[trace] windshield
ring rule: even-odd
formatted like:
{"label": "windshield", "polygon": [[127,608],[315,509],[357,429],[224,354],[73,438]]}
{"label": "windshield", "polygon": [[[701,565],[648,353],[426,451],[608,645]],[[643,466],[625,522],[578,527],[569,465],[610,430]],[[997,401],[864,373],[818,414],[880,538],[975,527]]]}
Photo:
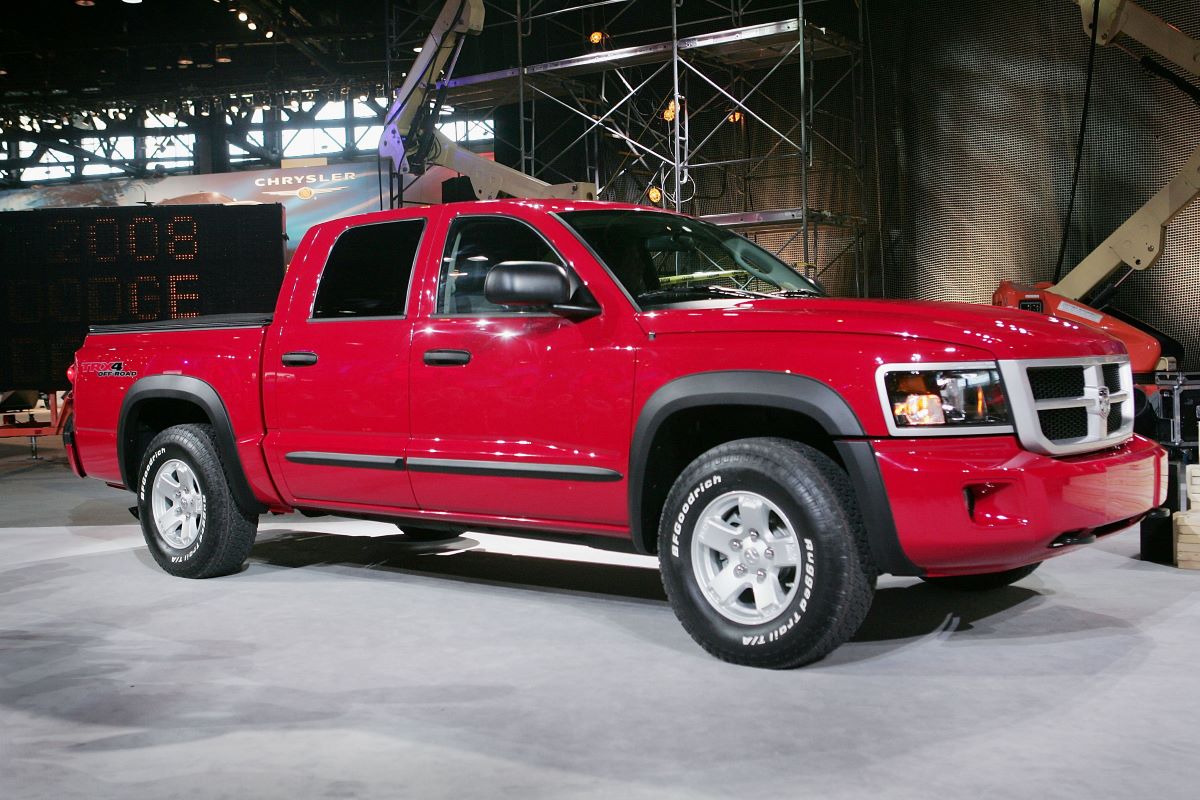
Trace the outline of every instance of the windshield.
{"label": "windshield", "polygon": [[679,303],[723,297],[820,296],[824,294],[817,285],[753,242],[719,227],[690,218],[670,214],[629,210],[564,211],[557,215],[586,242],[643,309]]}

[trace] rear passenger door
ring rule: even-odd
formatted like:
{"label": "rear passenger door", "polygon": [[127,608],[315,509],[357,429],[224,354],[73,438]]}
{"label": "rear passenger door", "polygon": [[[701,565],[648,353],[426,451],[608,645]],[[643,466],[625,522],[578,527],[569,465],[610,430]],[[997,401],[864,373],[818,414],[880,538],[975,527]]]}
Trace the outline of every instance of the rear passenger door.
{"label": "rear passenger door", "polygon": [[272,459],[274,475],[282,477],[281,491],[298,505],[409,508],[415,507],[410,481],[403,467],[408,437],[409,352],[413,326],[407,310],[414,268],[426,256],[428,219],[415,218],[320,230],[307,252],[330,252],[326,265],[306,283],[299,282],[281,324],[275,325],[264,353],[265,395],[268,426],[267,451]]}

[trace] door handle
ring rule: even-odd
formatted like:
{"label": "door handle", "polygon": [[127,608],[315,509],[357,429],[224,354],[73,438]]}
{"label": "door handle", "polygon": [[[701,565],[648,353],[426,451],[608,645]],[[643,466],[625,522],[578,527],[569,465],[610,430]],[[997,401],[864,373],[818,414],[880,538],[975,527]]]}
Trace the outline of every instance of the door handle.
{"label": "door handle", "polygon": [[438,350],[429,350],[424,353],[424,363],[431,366],[460,366],[468,364],[471,359],[471,355],[470,351],[450,349],[440,349]]}
{"label": "door handle", "polygon": [[310,351],[293,351],[282,354],[281,361],[283,365],[296,367],[316,365],[318,359],[317,354]]}

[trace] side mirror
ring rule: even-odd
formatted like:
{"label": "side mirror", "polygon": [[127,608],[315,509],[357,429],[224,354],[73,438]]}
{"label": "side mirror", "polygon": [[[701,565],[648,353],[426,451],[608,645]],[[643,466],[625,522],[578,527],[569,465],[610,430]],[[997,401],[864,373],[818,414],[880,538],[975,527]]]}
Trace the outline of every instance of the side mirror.
{"label": "side mirror", "polygon": [[571,301],[579,288],[579,281],[565,268],[554,263],[529,261],[508,261],[497,264],[489,270],[484,283],[484,295],[488,302],[498,305],[525,307],[547,307],[557,312],[569,315],[593,316],[599,312],[599,308],[587,305],[572,305]]}

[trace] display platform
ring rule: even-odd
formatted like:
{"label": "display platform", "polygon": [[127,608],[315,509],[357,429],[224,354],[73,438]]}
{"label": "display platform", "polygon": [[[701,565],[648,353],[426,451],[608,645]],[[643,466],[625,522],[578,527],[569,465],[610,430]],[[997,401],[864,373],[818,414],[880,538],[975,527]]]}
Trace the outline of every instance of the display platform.
{"label": "display platform", "polygon": [[1126,531],[1070,558],[1054,560],[1018,585],[986,595],[953,594],[908,580],[884,579],[863,630],[828,659],[802,670],[771,672],[727,665],[700,651],[672,617],[651,559],[472,533],[443,544],[408,545],[388,525],[335,519],[267,519],[245,571],[204,582],[171,578],[151,562],[123,494],[74,477],[51,445],[33,462],[22,442],[0,443],[0,796],[13,798],[308,797],[463,797],[480,795],[565,798],[874,797],[1185,798],[1200,784],[1200,762],[1189,754],[1200,698],[1187,688],[1200,658],[1200,574],[1137,561],[1138,533]]}

